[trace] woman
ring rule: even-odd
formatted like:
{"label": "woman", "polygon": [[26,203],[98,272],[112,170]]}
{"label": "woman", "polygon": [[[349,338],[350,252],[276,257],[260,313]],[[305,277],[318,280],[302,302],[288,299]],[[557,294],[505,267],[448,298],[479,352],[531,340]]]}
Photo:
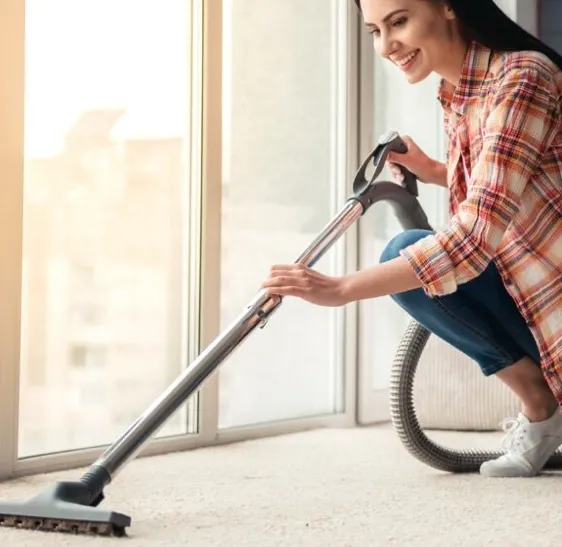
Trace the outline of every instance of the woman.
{"label": "woman", "polygon": [[408,153],[389,157],[390,168],[399,178],[397,163],[406,166],[423,182],[449,187],[450,221],[446,228],[436,233],[412,229],[391,239],[376,267],[341,277],[330,277],[299,265],[275,265],[263,286],[270,294],[299,297],[318,305],[333,306],[389,295],[420,324],[476,361],[485,376],[497,375],[522,401],[519,417],[503,421],[509,425],[505,455],[481,465],[481,474],[494,477],[533,476],[538,474],[554,451],[562,444],[562,295],[562,58],[515,24],[490,0],[357,0],[377,54],[398,66],[410,83],[418,83],[434,72],[442,78],[437,95],[443,107],[448,143],[447,166],[430,159],[407,137]]}

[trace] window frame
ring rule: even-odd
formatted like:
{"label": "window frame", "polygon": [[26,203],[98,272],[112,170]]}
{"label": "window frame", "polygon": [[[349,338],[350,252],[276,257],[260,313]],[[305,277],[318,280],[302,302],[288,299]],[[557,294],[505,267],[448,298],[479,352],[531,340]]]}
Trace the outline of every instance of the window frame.
{"label": "window frame", "polygon": [[23,196],[22,177],[24,86],[24,50],[23,43],[25,14],[23,0],[6,0],[0,4],[0,71],[4,76],[4,84],[0,89],[0,116],[3,121],[0,131],[0,163],[3,167],[3,194],[0,200],[0,215],[4,225],[0,235],[0,300],[2,304],[0,311],[0,398],[2,405],[0,416],[0,477],[9,476],[13,471],[17,455],[18,425],[20,340],[20,320],[22,268]]}

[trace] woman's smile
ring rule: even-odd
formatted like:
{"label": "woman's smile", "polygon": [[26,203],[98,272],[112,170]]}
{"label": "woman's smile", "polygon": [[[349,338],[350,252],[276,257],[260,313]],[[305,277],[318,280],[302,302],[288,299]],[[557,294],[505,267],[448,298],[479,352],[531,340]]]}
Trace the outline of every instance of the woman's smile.
{"label": "woman's smile", "polygon": [[408,54],[393,58],[392,61],[399,67],[404,71],[406,71],[410,69],[417,58],[420,51],[421,50],[417,49]]}

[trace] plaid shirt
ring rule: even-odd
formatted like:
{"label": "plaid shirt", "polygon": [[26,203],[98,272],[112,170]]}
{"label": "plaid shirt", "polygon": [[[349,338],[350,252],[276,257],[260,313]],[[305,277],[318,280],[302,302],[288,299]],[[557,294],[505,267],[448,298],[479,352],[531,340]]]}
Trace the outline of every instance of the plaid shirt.
{"label": "plaid shirt", "polygon": [[562,404],[562,77],[559,68],[543,55],[532,52],[496,53],[476,43],[471,43],[465,60],[457,89],[442,80],[438,97],[443,106],[448,144],[447,154],[450,220],[447,228],[423,239],[402,252],[414,269],[427,296],[439,296],[456,292],[457,286],[478,277],[493,260],[508,290],[530,328],[539,348],[544,375],[557,399]]}

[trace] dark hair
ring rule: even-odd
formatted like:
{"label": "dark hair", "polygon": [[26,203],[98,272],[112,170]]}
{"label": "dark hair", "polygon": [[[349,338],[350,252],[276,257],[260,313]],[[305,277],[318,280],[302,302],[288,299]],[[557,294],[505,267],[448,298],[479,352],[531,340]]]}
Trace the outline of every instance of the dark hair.
{"label": "dark hair", "polygon": [[[535,51],[544,54],[562,70],[562,56],[528,32],[515,22],[492,0],[427,0],[431,1],[444,1],[454,12],[459,20],[463,37],[470,41],[476,41],[489,48],[496,51]],[[360,0],[355,0],[357,6],[361,11]]]}

